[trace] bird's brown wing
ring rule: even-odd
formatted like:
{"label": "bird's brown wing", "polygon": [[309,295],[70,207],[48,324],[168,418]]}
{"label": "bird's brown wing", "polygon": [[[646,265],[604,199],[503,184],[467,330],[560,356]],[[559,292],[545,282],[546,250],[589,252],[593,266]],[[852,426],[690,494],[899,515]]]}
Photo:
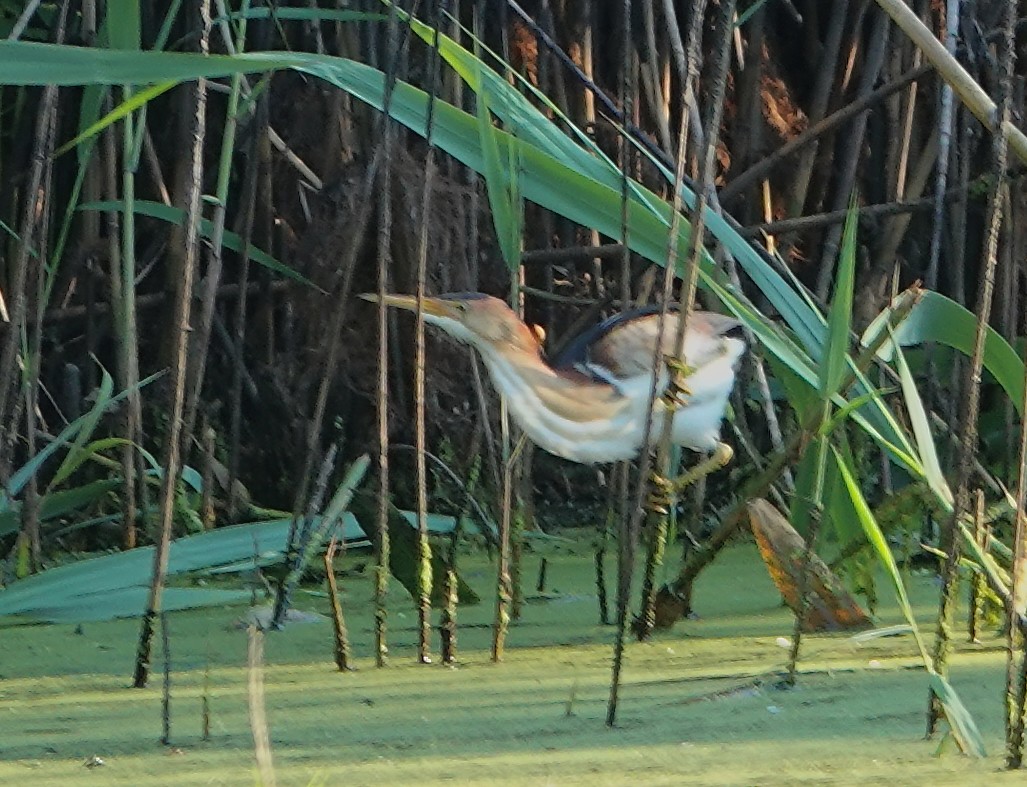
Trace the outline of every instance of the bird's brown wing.
{"label": "bird's brown wing", "polygon": [[[650,373],[654,351],[660,332],[659,308],[649,307],[616,315],[580,335],[552,362],[556,368],[576,368],[608,381],[631,378]],[[738,320],[721,314],[699,311],[692,313],[687,330],[687,352],[674,352],[673,344],[677,333],[677,311],[668,313],[663,325],[662,354],[683,356],[688,365],[700,367],[722,353],[721,337],[741,324]]]}

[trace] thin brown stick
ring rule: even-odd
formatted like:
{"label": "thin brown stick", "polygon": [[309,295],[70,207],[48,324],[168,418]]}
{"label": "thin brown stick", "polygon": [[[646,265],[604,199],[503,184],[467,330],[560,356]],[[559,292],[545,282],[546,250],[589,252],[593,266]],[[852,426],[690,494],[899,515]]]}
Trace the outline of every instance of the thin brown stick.
{"label": "thin brown stick", "polygon": [[[984,578],[980,573],[975,573],[970,580],[970,591],[968,605],[968,641],[975,644],[980,642],[979,635],[983,602],[983,591],[986,586]],[[982,489],[975,490],[974,523],[973,536],[982,549],[987,550],[987,531],[985,521],[985,497]]]}
{"label": "thin brown stick", "polygon": [[1023,162],[1027,164],[1027,137],[996,104],[958,61],[946,50],[944,45],[903,0],[877,0],[878,4],[923,52],[925,57],[952,87],[961,100],[987,129],[994,134],[1002,133],[1007,139],[1008,148]]}
{"label": "thin brown stick", "polygon": [[[849,214],[849,210],[837,210],[828,212],[757,224],[742,228],[741,235],[749,237],[807,231],[844,223]],[[934,206],[934,198],[923,198],[911,201],[900,201],[862,206],[857,209],[857,215],[861,218],[877,218],[931,211]],[[948,190],[944,196],[945,200],[953,200],[965,197],[966,191],[959,187]]]}
{"label": "thin brown stick", "polygon": [[163,745],[167,746],[171,744],[171,666],[170,634],[167,621],[167,615],[165,611],[161,611],[160,616],[161,639],[163,670],[161,713],[162,721],[162,733],[160,741]]}
{"label": "thin brown stick", "polygon": [[[618,573],[616,615],[616,628],[610,686],[606,716],[606,725],[611,728],[616,722],[623,665],[631,585],[641,515],[630,509],[629,486],[626,482],[621,489],[621,515],[618,530]],[[632,45],[632,2],[623,0],[621,17],[621,40],[620,88],[623,105],[622,120],[630,123],[637,95],[637,87],[635,79],[635,54]],[[621,232],[620,242],[626,247],[621,257],[620,298],[626,303],[631,297],[630,262],[628,228],[628,196],[629,158],[627,141],[622,134],[618,139],[618,153],[621,176],[620,226]],[[649,465],[649,453],[643,450],[640,473],[646,473]]]}
{"label": "thin brown stick", "polygon": [[0,463],[0,467],[8,467],[8,454],[18,427],[9,410],[17,398],[14,389],[20,375],[17,370],[18,358],[17,347],[27,315],[27,297],[26,288],[29,259],[39,215],[36,197],[39,193],[43,181],[45,165],[49,157],[47,150],[50,129],[57,104],[57,87],[49,86],[44,89],[36,122],[32,161],[20,227],[21,239],[11,265],[9,283],[5,295],[9,318],[0,352],[0,431]]}
{"label": "thin brown stick", "polygon": [[255,625],[248,628],[248,666],[247,695],[250,727],[254,742],[254,752],[262,787],[275,787],[276,781],[266,711],[263,670],[263,633]]}
{"label": "thin brown stick", "polygon": [[[392,155],[395,133],[395,127],[388,113],[399,55],[398,22],[395,6],[391,6],[387,30],[387,69],[385,107],[381,122],[382,140],[379,151],[383,161],[377,195],[378,229],[376,240],[377,290],[378,296],[377,319],[378,337],[376,405],[378,453],[377,460],[378,474],[376,526],[374,544],[374,565],[375,654],[376,666],[383,667],[387,661],[387,599],[390,570],[389,501],[388,364],[389,332],[389,316],[384,297],[388,290],[392,232]],[[365,201],[370,202],[370,192],[364,195]]]}
{"label": "thin brown stick", "polygon": [[200,509],[199,513],[203,530],[213,529],[215,522],[214,497],[213,491],[214,477],[215,449],[216,433],[204,415],[201,427],[202,437],[202,489]]}
{"label": "thin brown stick", "polygon": [[332,610],[332,617],[334,637],[333,657],[339,671],[345,672],[351,670],[350,659],[350,646],[334,568],[334,559],[341,542],[343,552],[345,548],[345,540],[341,541],[333,535],[324,555],[324,565],[329,598]]}
{"label": "thin brown stick", "polygon": [[[842,210],[850,202],[852,194],[856,187],[856,179],[869,113],[865,110],[856,116],[839,160],[835,162],[838,182],[834,196],[834,210]],[[870,94],[884,63],[889,37],[890,26],[885,14],[877,13],[873,18],[870,40],[865,57],[866,62],[860,79],[859,94],[864,97]],[[838,248],[841,237],[841,226],[835,225],[830,228],[823,243],[816,285],[817,296],[822,300],[826,299],[838,254]]]}
{"label": "thin brown stick", "polygon": [[[956,599],[961,543],[958,533],[958,523],[969,506],[969,485],[977,446],[984,350],[993,300],[999,236],[1008,201],[1007,164],[1010,147],[1011,85],[1014,57],[1013,33],[1017,6],[1010,0],[1005,11],[1006,35],[1002,51],[1001,98],[1001,115],[996,124],[999,132],[993,141],[995,187],[990,200],[983,253],[983,270],[976,311],[977,323],[973,350],[963,385],[964,414],[957,472],[954,510],[943,531],[943,547],[946,554],[933,657],[934,668],[943,677],[947,676]],[[941,700],[931,690],[927,718],[927,734],[932,736],[944,711]]]}
{"label": "thin brown stick", "polygon": [[612,260],[619,259],[625,252],[624,244],[614,243],[608,244],[532,250],[524,252],[521,257],[522,263],[528,265],[556,265],[574,262],[592,260]]}
{"label": "thin brown stick", "polygon": [[921,78],[931,72],[928,65],[910,70],[867,95],[852,102],[828,116],[785,144],[732,179],[719,193],[721,203],[727,203],[768,173],[773,167],[797,153],[862,112],[872,107],[905,87],[911,82]]}
{"label": "thin brown stick", "polygon": [[[174,318],[169,420],[159,505],[159,536],[154,553],[152,577],[146,609],[143,615],[133,682],[136,688],[145,687],[148,681],[154,622],[161,609],[162,596],[167,574],[175,502],[181,469],[182,437],[187,362],[186,353],[188,341],[193,284],[198,254],[199,228],[201,213],[203,146],[206,129],[206,80],[200,78],[194,87],[190,184],[188,189],[184,265],[183,275],[176,292]],[[203,30],[200,41],[200,52],[207,52],[210,26],[209,0],[201,0],[199,7]],[[124,282],[124,287],[133,287],[133,282]]]}
{"label": "thin brown stick", "polygon": [[[1023,766],[1024,752],[1025,712],[1027,712],[1027,639],[1014,623],[1027,617],[1027,515],[1024,510],[1027,503],[1027,418],[1021,418],[1019,432],[1015,522],[1009,598],[1006,603],[1007,609],[1005,696],[1006,767],[1010,769],[1018,769]],[[1021,404],[1027,406],[1027,387]],[[1025,383],[1027,383],[1027,366],[1025,366]]]}
{"label": "thin brown stick", "polygon": [[[53,167],[52,152],[54,147],[58,106],[58,96],[55,89],[41,103],[39,110],[41,123],[36,127],[44,133],[43,139],[37,139],[35,151],[42,154],[44,163],[43,178],[37,201],[35,191],[26,195],[26,203],[34,207],[30,224],[23,225],[18,255],[25,255],[33,245],[40,261],[45,260],[48,254],[49,221],[53,208]],[[24,410],[26,426],[27,455],[33,458],[36,454],[35,433],[39,411],[39,400],[42,345],[42,330],[38,317],[45,307],[47,287],[45,268],[38,264],[32,267],[34,311],[36,318],[30,334],[23,322],[19,327],[28,350],[24,372],[26,380]],[[28,542],[30,572],[41,569],[42,551],[39,516],[41,503],[37,475],[33,473],[26,487],[21,519],[21,538]],[[69,2],[63,2],[59,16],[56,37],[57,43],[63,43]],[[32,163],[34,167],[41,163],[38,159]],[[13,325],[7,327],[14,334]]]}

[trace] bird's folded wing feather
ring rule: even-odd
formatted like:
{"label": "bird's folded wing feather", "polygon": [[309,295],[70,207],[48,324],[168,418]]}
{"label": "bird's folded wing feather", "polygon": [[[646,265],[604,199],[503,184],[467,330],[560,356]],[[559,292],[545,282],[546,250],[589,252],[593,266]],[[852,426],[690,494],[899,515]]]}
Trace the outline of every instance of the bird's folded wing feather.
{"label": "bird's folded wing feather", "polygon": [[677,312],[669,312],[663,321],[661,340],[660,312],[650,308],[616,315],[579,336],[553,362],[559,368],[575,368],[599,381],[613,384],[642,375],[650,376],[656,343],[660,340],[662,356],[680,357],[690,366],[698,370],[707,364],[722,358],[725,352],[725,334],[740,325],[736,319],[716,313],[697,311],[691,315],[682,346],[675,351],[674,343],[678,331]]}

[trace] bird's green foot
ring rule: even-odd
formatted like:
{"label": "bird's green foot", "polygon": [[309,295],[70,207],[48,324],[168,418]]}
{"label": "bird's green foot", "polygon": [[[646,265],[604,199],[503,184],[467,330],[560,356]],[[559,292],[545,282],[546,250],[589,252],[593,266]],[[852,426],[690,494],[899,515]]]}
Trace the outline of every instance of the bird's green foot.
{"label": "bird's green foot", "polygon": [[653,468],[649,475],[649,490],[645,509],[656,514],[666,515],[676,500],[677,496],[671,479],[666,478]]}
{"label": "bird's green foot", "polygon": [[688,397],[692,393],[685,382],[696,370],[678,357],[664,356],[664,361],[669,373],[669,381],[662,395],[665,405],[672,408],[685,407],[688,403]]}
{"label": "bird's green foot", "polygon": [[667,513],[670,507],[685,489],[710,474],[726,466],[733,459],[733,449],[727,443],[719,442],[711,455],[686,472],[674,479],[668,479],[653,470],[650,474],[650,491],[647,508],[655,513]]}

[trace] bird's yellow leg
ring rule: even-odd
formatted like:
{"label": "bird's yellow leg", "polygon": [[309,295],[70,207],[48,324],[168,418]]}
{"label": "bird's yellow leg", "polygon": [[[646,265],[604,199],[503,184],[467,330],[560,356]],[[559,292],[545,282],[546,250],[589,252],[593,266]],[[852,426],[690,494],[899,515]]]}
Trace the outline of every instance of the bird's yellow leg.
{"label": "bird's yellow leg", "polygon": [[671,479],[666,478],[654,471],[650,475],[650,486],[649,509],[656,512],[665,512],[676,498],[688,487],[708,475],[726,466],[733,459],[733,450],[730,445],[719,441],[711,455],[678,477]]}

